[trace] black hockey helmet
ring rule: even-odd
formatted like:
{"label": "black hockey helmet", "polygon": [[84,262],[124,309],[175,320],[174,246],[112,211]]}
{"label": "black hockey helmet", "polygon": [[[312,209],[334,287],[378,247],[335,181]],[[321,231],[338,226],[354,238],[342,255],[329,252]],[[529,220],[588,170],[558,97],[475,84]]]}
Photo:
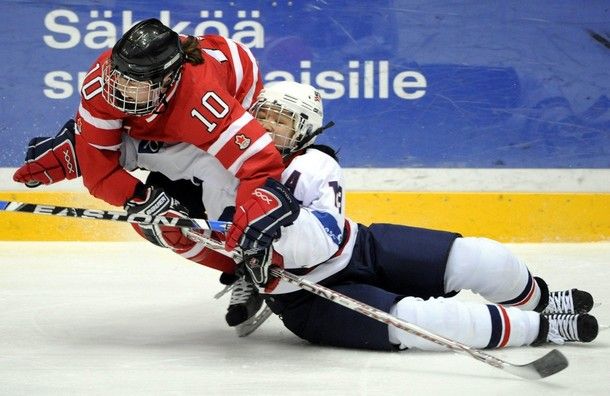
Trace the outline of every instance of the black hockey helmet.
{"label": "black hockey helmet", "polygon": [[138,23],[125,33],[121,39],[113,47],[111,59],[114,69],[118,70],[124,75],[139,81],[158,81],[168,74],[177,70],[181,67],[184,59],[184,54],[181,47],[178,34],[163,24],[159,20],[152,18]]}
{"label": "black hockey helmet", "polygon": [[127,113],[138,115],[144,115],[152,113],[162,102],[169,87],[178,80],[185,58],[178,34],[156,19],[149,19],[138,23],[126,32],[113,47],[111,57],[105,64],[103,70],[103,79],[104,83],[103,96],[111,105]]}

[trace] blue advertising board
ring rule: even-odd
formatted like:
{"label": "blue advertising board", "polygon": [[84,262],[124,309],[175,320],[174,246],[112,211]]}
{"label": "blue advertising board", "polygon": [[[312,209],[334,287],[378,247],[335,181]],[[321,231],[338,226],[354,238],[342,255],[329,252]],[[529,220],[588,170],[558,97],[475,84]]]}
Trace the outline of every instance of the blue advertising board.
{"label": "blue advertising board", "polygon": [[3,1],[0,5],[0,130],[2,141],[1,167],[20,166],[29,137],[54,134],[67,118],[73,117],[78,104],[79,84],[94,59],[136,22],[154,16],[178,32],[186,34],[223,34],[247,45],[257,57],[265,82],[289,79],[310,83],[321,89],[326,107],[326,118],[338,123],[318,140],[338,148],[344,167],[560,168],[610,168],[610,6],[605,0],[514,2],[376,0],[372,1],[336,0],[278,1],[216,1],[194,2],[164,1]]}

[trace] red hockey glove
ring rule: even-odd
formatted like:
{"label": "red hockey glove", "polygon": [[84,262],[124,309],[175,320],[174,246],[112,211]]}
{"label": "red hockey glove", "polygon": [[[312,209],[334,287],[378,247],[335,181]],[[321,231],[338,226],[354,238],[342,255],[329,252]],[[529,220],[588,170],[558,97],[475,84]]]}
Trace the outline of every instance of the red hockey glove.
{"label": "red hockey glove", "polygon": [[285,186],[273,179],[269,178],[263,187],[256,188],[250,198],[242,205],[237,208],[234,216],[233,223],[227,234],[226,248],[230,251],[239,246],[242,251],[265,249],[270,246],[275,238],[279,237],[280,227],[292,224],[299,215],[299,203]]}
{"label": "red hockey glove", "polygon": [[46,185],[55,183],[65,179],[73,179],[80,176],[75,150],[74,120],[68,120],[55,137],[38,137],[34,138],[29,142],[24,164],[14,173],[13,180],[17,182],[24,183],[28,187],[36,187],[42,184]]}
{"label": "red hockey glove", "polygon": [[[136,194],[125,205],[125,210],[129,213],[135,213],[156,216],[161,215],[171,217],[188,217],[188,210],[175,199],[167,195],[163,189],[139,185]],[[156,245],[178,251],[188,250],[196,244],[186,237],[181,228],[168,226],[152,225],[133,225],[137,232],[146,239]]]}

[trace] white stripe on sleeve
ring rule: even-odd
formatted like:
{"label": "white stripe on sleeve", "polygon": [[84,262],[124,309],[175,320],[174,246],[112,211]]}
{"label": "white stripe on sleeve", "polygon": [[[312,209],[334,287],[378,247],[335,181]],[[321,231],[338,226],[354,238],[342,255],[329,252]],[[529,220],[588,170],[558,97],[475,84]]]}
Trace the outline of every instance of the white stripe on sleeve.
{"label": "white stripe on sleeve", "polygon": [[106,120],[92,116],[90,112],[85,109],[81,103],[79,107],[78,113],[86,122],[95,127],[99,129],[106,130],[116,130],[122,128],[122,120],[120,119],[110,120]]}
{"label": "white stripe on sleeve", "polygon": [[100,150],[118,151],[121,147],[121,144],[114,145],[110,146],[106,146],[89,143],[88,144]]}
{"label": "white stripe on sleeve", "polygon": [[256,87],[258,80],[258,66],[256,60],[251,52],[244,44],[238,43],[239,46],[245,51],[249,58],[251,62],[253,68],[252,73],[253,73],[252,78],[252,83],[248,92],[244,98],[242,102],[242,106],[247,109],[249,109],[253,101],[253,97]]}
{"label": "white stripe on sleeve", "polygon": [[232,40],[224,38],[229,48],[232,60],[232,64],[234,65],[235,81],[235,93],[236,95],[242,83],[243,79],[243,68],[240,57],[239,58],[239,53],[236,42]]}
{"label": "white stripe on sleeve", "polygon": [[260,151],[269,144],[272,143],[272,139],[270,135],[266,133],[257,140],[246,149],[228,169],[234,176],[237,173],[245,161]]}
{"label": "white stripe on sleeve", "polygon": [[247,112],[243,112],[245,113],[231,124],[223,131],[215,142],[208,148],[207,152],[215,156],[226,143],[230,141],[243,127],[253,119],[253,116]]}

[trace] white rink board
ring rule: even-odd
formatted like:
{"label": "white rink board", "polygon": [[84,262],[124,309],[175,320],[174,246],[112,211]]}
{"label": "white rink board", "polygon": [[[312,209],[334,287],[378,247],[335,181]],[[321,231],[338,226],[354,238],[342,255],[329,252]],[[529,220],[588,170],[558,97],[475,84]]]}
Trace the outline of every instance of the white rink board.
{"label": "white rink board", "polygon": [[[526,169],[434,168],[343,168],[347,191],[436,191],[487,192],[491,191],[520,192],[610,192],[610,169]],[[55,191],[86,192],[80,178],[34,189],[29,189],[22,184],[11,181],[16,168],[0,168],[0,191]],[[145,179],[146,171],[134,171],[134,175],[141,179]]]}
{"label": "white rink board", "polygon": [[521,169],[441,168],[346,168],[344,172],[347,187],[349,191],[410,191],[475,192],[594,192],[600,193],[610,192],[610,169]]}
{"label": "white rink board", "polygon": [[[593,344],[561,346],[570,363],[569,369],[552,377],[536,382],[522,380],[464,356],[447,353],[400,352],[394,353],[361,351],[313,346],[299,339],[284,328],[278,318],[273,317],[251,336],[238,339],[223,321],[228,295],[218,302],[212,297],[220,289],[217,272],[189,262],[169,252],[146,243],[0,242],[0,394],[5,395],[140,395],[163,394],[192,395],[424,395],[609,395],[610,379],[607,366],[610,353],[610,331],[604,331]],[[591,291],[600,305],[593,312],[603,324],[610,324],[610,289],[606,286],[610,275],[610,243],[589,244],[513,244],[508,246],[528,263],[533,273],[542,275],[554,289],[578,287]],[[524,363],[543,355],[551,347],[506,349],[490,353],[511,362]],[[473,295],[462,292],[457,298],[476,299]]]}

